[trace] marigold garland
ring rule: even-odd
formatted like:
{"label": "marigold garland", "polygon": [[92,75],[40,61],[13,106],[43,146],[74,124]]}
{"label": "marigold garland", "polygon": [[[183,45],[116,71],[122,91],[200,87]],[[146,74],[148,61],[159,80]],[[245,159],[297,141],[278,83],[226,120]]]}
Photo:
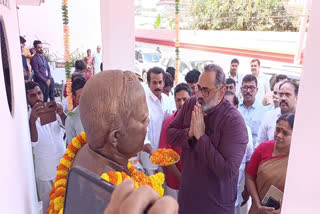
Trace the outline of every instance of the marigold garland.
{"label": "marigold garland", "polygon": [[[67,176],[77,152],[87,143],[87,139],[86,135],[83,131],[69,143],[65,153],[62,158],[57,168],[56,176],[54,184],[52,189],[49,194],[50,199],[49,206],[47,210],[47,214],[63,214],[64,202],[67,180]],[[130,177],[124,172],[110,172],[102,174],[101,177],[107,181],[115,185],[119,185],[127,178],[132,179],[135,183],[135,189],[142,185],[149,185],[158,193],[160,197],[164,195],[164,190],[162,186],[164,182],[165,178],[163,173],[158,173],[149,177],[142,172],[136,170],[132,164],[129,161],[127,166],[129,171]]]}
{"label": "marigold garland", "polygon": [[50,214],[63,214],[64,199],[65,195],[67,180],[68,171],[72,165],[72,163],[76,154],[81,147],[87,143],[87,139],[85,134],[86,133],[82,132],[69,143],[68,147],[57,168],[56,176],[55,181],[53,185],[53,187],[49,194],[50,200],[49,204],[49,208],[47,209],[47,213]]}
{"label": "marigold garland", "polygon": [[71,63],[70,52],[70,40],[69,38],[70,36],[68,24],[69,24],[68,9],[68,0],[62,0],[62,14],[63,22],[64,42],[65,51],[64,55],[65,63],[65,67],[67,90],[68,110],[69,112],[73,110],[72,94],[71,87],[72,87],[71,82],[71,68],[70,61]]}
{"label": "marigold garland", "polygon": [[164,193],[164,190],[162,186],[165,180],[164,174],[162,173],[158,173],[149,177],[142,172],[136,170],[134,166],[129,162],[128,163],[129,176],[124,172],[115,172],[111,171],[107,173],[104,173],[100,176],[106,181],[115,185],[120,185],[124,179],[125,180],[127,178],[133,180],[135,184],[135,188],[136,190],[139,186],[146,185],[147,185],[151,187],[158,193],[159,197],[162,197]]}
{"label": "marigold garland", "polygon": [[171,165],[175,163],[179,160],[180,156],[172,149],[170,149],[160,148],[154,152],[150,158],[150,159],[152,163],[157,165],[166,166]]}
{"label": "marigold garland", "polygon": [[175,0],[175,23],[176,39],[175,43],[176,59],[176,63],[175,68],[176,66],[175,80],[175,84],[178,84],[179,80],[178,78],[180,61],[180,49],[179,51],[180,45],[180,38],[179,40],[180,34],[179,30],[180,22],[180,0]]}

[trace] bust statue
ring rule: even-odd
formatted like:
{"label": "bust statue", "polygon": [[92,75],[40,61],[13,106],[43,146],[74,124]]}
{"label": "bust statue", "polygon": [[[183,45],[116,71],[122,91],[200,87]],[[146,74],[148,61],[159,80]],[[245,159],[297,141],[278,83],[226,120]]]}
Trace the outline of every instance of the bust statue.
{"label": "bust statue", "polygon": [[83,89],[79,106],[80,116],[88,141],[78,152],[73,162],[73,166],[80,166],[85,168],[100,176],[102,173],[112,171],[123,171],[128,173],[127,165],[128,159],[136,155],[143,147],[149,121],[148,109],[144,90],[135,74],[128,71],[112,70],[98,73],[90,78]]}

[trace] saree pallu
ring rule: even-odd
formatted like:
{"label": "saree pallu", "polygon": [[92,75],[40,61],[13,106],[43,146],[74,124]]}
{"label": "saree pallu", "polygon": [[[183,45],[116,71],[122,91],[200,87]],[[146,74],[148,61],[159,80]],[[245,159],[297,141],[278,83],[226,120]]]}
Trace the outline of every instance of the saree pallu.
{"label": "saree pallu", "polygon": [[[284,191],[285,182],[288,162],[288,157],[287,155],[285,156],[281,156],[273,157],[272,159],[268,160],[267,160],[259,165],[256,180],[256,186],[260,201],[261,202],[271,186],[272,185],[273,185],[279,189],[279,190]],[[249,211],[249,214],[258,214],[258,210],[257,206],[253,203]]]}

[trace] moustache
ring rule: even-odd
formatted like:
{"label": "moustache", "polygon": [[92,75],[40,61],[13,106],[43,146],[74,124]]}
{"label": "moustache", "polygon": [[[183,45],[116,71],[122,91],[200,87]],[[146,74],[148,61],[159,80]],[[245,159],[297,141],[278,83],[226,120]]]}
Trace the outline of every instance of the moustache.
{"label": "moustache", "polygon": [[198,103],[202,105],[205,105],[205,100],[204,102],[203,98],[198,98]]}
{"label": "moustache", "polygon": [[158,88],[154,90],[156,91],[160,91],[161,93],[162,90]]}
{"label": "moustache", "polygon": [[288,106],[288,103],[287,102],[283,100],[283,101],[280,102],[280,106],[282,104],[284,104]]}

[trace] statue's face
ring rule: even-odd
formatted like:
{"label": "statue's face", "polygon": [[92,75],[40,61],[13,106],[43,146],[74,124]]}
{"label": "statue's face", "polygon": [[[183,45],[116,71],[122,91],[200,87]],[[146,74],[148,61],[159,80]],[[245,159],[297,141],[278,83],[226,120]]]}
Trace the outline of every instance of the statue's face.
{"label": "statue's face", "polygon": [[129,115],[128,125],[126,130],[118,139],[118,148],[119,152],[129,157],[132,157],[142,150],[144,144],[145,136],[146,138],[147,127],[149,123],[149,117],[148,110],[146,102],[145,94],[141,91],[137,97],[133,102],[131,107],[132,109],[130,117]]}

